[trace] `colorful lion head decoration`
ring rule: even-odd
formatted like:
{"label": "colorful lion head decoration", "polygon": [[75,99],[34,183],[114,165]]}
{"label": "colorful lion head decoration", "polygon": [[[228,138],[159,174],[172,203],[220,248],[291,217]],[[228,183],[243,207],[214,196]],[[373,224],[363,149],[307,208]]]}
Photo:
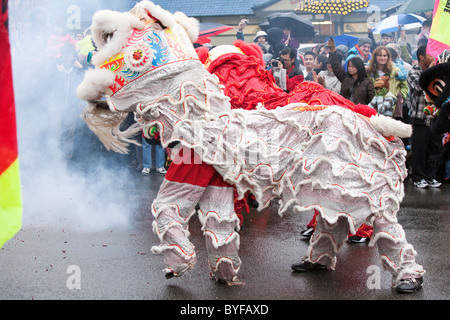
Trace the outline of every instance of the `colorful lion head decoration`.
{"label": "colorful lion head decoration", "polygon": [[[420,86],[424,89],[428,101],[433,104],[434,108],[438,110],[433,112],[437,115],[437,121],[432,126],[432,130],[440,134],[446,132],[450,132],[450,54],[450,50],[446,50],[437,57],[436,65],[424,70],[419,80]],[[427,107],[424,112],[428,111]]]}
{"label": "colorful lion head decoration", "polygon": [[[149,1],[141,1],[129,12],[122,13],[109,10],[98,11],[93,17],[92,24],[92,37],[97,49],[91,60],[95,66],[95,70],[88,71],[83,81],[78,88],[77,93],[80,98],[87,101],[100,99],[104,96],[109,101],[122,97],[122,91],[133,92],[133,87],[135,83],[144,81],[151,72],[163,66],[173,63],[190,60],[199,60],[192,44],[198,36],[198,21],[187,17],[184,13],[178,12],[172,14]],[[113,108],[117,108],[117,104],[113,104]],[[127,86],[127,90],[122,89]]]}
{"label": "colorful lion head decoration", "polygon": [[[137,125],[131,127],[124,132],[119,129],[121,123],[129,112],[135,111],[138,104],[144,101],[154,101],[163,95],[161,88],[165,88],[166,93],[170,92],[169,84],[172,75],[191,69],[195,66],[204,69],[192,44],[198,37],[199,29],[197,19],[187,17],[183,12],[170,13],[149,1],[141,1],[131,10],[125,13],[108,10],[103,10],[98,12],[93,16],[91,28],[93,41],[97,49],[92,56],[91,61],[95,68],[86,72],[83,81],[77,88],[77,94],[79,98],[88,102],[81,115],[88,126],[97,136],[107,149],[123,153],[127,152],[127,145],[134,142],[130,138],[143,129]],[[172,91],[180,91],[175,86]]]}

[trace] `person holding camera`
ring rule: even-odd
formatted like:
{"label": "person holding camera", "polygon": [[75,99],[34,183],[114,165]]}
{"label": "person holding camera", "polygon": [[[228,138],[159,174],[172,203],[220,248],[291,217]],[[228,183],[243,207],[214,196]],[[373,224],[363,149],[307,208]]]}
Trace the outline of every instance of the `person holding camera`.
{"label": "person holding camera", "polygon": [[239,40],[243,40],[244,42],[244,32],[243,34],[245,27],[249,24],[249,20],[247,19],[241,19],[241,20],[238,25],[236,37]]}
{"label": "person holding camera", "polygon": [[285,69],[286,71],[286,86],[285,91],[289,92],[293,90],[299,83],[303,82],[304,78],[302,71],[296,67],[295,63],[296,55],[296,50],[290,47],[284,47],[279,53],[279,57],[271,61],[272,69],[271,71],[273,75],[274,68]]}

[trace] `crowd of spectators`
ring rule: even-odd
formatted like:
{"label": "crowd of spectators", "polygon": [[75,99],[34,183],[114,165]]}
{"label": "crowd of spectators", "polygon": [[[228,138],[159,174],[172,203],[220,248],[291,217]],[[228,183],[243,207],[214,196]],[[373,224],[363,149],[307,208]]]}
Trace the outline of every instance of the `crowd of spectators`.
{"label": "crowd of spectators", "polygon": [[[289,26],[258,31],[252,39],[261,49],[268,70],[285,69],[287,92],[303,81],[314,81],[357,104],[364,104],[373,107],[378,113],[412,124],[414,128],[414,136],[404,142],[411,155],[410,174],[417,188],[439,187],[442,181],[447,181],[450,177],[448,155],[444,155],[443,137],[432,137],[428,131],[433,118],[423,112],[424,104],[423,90],[417,87],[417,78],[432,62],[425,49],[432,22],[429,18],[424,22],[413,43],[407,43],[405,31],[382,34],[380,40],[376,41],[370,28],[367,37],[361,37],[353,47],[335,44],[333,38],[304,52],[300,48],[300,43],[292,33]],[[49,16],[43,9],[31,11],[26,24],[16,24],[14,20],[9,21],[14,63],[18,79],[15,84],[18,90],[28,94],[16,96],[20,108],[18,113],[28,113],[40,103],[52,116],[41,120],[48,125],[40,132],[45,136],[60,137],[55,145],[55,139],[42,139],[43,146],[48,141],[50,149],[57,149],[68,162],[82,162],[99,150],[108,154],[85,125],[80,116],[84,103],[75,96],[75,89],[82,79],[84,72],[92,66],[88,62],[89,52],[95,50],[89,30],[70,34],[62,22],[49,23]],[[131,156],[128,160],[143,174],[149,174],[152,166],[152,148],[156,159],[155,170],[164,175],[168,163],[166,151],[158,147],[157,137],[151,141],[139,135],[135,140],[144,147],[131,148]],[[237,38],[244,40],[244,29],[249,21],[243,20],[238,25]]]}
{"label": "crowd of spectators", "polygon": [[[436,116],[425,114],[424,109],[427,105],[423,92],[418,83],[419,74],[433,63],[434,59],[426,53],[426,47],[433,19],[428,18],[416,34],[414,43],[406,42],[406,31],[400,27],[398,32],[390,32],[382,33],[379,41],[376,41],[372,29],[368,29],[367,37],[361,37],[354,46],[350,47],[341,44],[336,46],[332,36],[328,41],[314,46],[305,52],[300,49],[300,44],[290,32],[291,27],[280,28],[274,27],[264,31],[259,31],[254,39],[263,50],[267,69],[279,68],[286,69],[286,91],[290,91],[301,81],[314,81],[352,101],[356,104],[370,105],[378,113],[413,125],[413,137],[404,140],[406,148],[409,152],[409,176],[414,182],[416,188],[439,188],[442,182],[450,182],[450,162],[448,152],[442,151],[448,149],[448,132],[442,136],[433,136],[430,132],[430,126]],[[243,31],[246,25],[243,19],[238,27],[238,39],[243,40]],[[290,58],[297,52],[294,61]],[[299,75],[303,75],[303,79],[299,80]]]}
{"label": "crowd of spectators", "polygon": [[[426,48],[432,23],[430,17],[423,24],[417,35],[413,44],[406,42],[406,31],[400,26],[398,33],[382,33],[380,40],[376,42],[372,29],[368,29],[367,37],[361,37],[354,46],[336,45],[332,37],[325,43],[319,44],[304,52],[299,49],[299,44],[290,33],[290,28],[270,28],[264,33],[260,31],[254,41],[268,49],[263,51],[267,69],[277,68],[286,69],[286,83],[292,83],[283,89],[290,92],[298,81],[298,74],[303,74],[303,81],[314,81],[331,90],[340,94],[354,103],[368,105],[375,109],[378,113],[410,124],[414,127],[411,139],[403,139],[408,153],[408,164],[409,176],[416,188],[439,188],[443,182],[450,182],[449,132],[442,135],[433,133],[430,128],[437,116],[424,112],[427,105],[423,89],[419,85],[420,74],[434,63],[434,58],[427,54]],[[354,235],[349,235],[349,242],[366,243],[371,237],[373,230],[371,226],[363,224]],[[305,230],[301,232],[302,236],[310,237],[314,230],[316,221],[316,213]],[[242,23],[239,26],[239,39],[243,39],[243,29],[246,25]],[[293,61],[293,52],[297,52],[297,58]]]}

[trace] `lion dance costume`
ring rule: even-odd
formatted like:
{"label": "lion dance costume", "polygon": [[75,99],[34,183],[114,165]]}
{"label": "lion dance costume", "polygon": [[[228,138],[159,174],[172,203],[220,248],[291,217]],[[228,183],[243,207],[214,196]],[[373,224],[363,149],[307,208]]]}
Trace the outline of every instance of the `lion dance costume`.
{"label": "lion dance costume", "polygon": [[[192,45],[198,34],[198,22],[179,12],[172,14],[148,1],[141,1],[130,12],[122,13],[105,10],[94,14],[92,28],[93,38],[99,51],[91,58],[97,69],[87,72],[78,90],[79,97],[89,102],[83,113],[85,121],[107,148],[124,153],[130,137],[144,128],[144,132],[155,125],[159,126],[161,143],[166,147],[174,141],[184,147],[174,158],[151,209],[154,219],[153,228],[161,242],[151,250],[164,256],[166,277],[180,276],[194,266],[197,260],[194,247],[189,240],[188,222],[199,203],[199,217],[206,240],[211,276],[232,285],[241,283],[237,275],[241,264],[239,254],[239,220],[233,210],[234,187],[241,198],[247,191],[254,194],[261,210],[277,198],[280,202],[279,215],[289,211],[319,211],[318,223],[308,251],[308,261],[335,267],[337,252],[349,231],[354,233],[363,222],[374,225],[374,236],[370,244],[378,246],[383,264],[393,275],[394,284],[402,279],[422,277],[424,270],[415,261],[416,252],[405,238],[405,234],[396,217],[404,194],[403,181],[406,175],[404,146],[398,137],[411,135],[410,127],[387,117],[364,115],[363,108],[337,96],[335,101],[331,92],[310,83],[290,94],[285,94],[279,89],[266,87],[265,74],[242,80],[242,87],[226,88],[219,80],[233,75],[212,75],[208,70],[213,65],[211,60],[207,71]],[[258,90],[278,92],[262,98],[259,108],[252,99],[239,101],[239,97],[250,95],[259,82]],[[135,112],[139,123],[123,133],[117,127],[128,112]],[[242,60],[250,59],[243,51],[234,49],[233,57],[218,53],[218,57],[232,63],[236,56]],[[250,90],[243,96],[242,91],[246,86]],[[235,98],[232,90],[240,91]],[[317,99],[317,91],[323,100]]]}

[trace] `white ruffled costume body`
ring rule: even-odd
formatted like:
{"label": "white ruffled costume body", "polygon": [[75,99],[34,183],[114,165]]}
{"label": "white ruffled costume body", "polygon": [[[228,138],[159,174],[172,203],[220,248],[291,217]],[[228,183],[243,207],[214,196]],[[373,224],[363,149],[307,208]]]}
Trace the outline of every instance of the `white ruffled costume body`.
{"label": "white ruffled costume body", "polygon": [[[224,96],[217,78],[208,73],[197,57],[189,40],[195,40],[195,21],[179,13],[171,14],[148,1],[142,1],[129,13],[99,12],[93,19],[93,37],[100,50],[95,57],[96,70],[87,75],[78,92],[81,98],[90,101],[84,115],[86,122],[108,148],[124,152],[129,136],[140,130],[159,125],[163,147],[175,142],[194,151],[202,164],[212,166],[230,186],[202,185],[194,181],[181,181],[165,180],[152,206],[155,232],[162,242],[151,250],[163,254],[167,267],[165,271],[179,277],[196,263],[195,249],[189,240],[188,223],[196,204],[200,204],[200,218],[207,241],[209,263],[214,277],[232,284],[239,283],[237,276],[241,262],[238,252],[239,244],[239,221],[233,211],[233,185],[241,197],[249,189],[256,197],[260,210],[276,199],[280,201],[279,214],[317,209],[320,213],[317,229],[311,240],[308,256],[309,261],[335,266],[337,253],[349,231],[354,233],[363,222],[374,225],[374,236],[370,245],[378,244],[383,264],[392,274],[395,282],[402,277],[417,277],[423,275],[424,270],[415,260],[416,252],[406,240],[402,227],[398,224],[396,215],[404,195],[403,182],[406,176],[404,145],[399,138],[389,138],[392,134],[409,133],[410,127],[385,117],[373,117],[369,119],[340,106],[313,106],[297,103],[270,110],[231,110],[228,97]],[[114,129],[127,112],[135,112],[140,125],[124,133]],[[98,108],[96,101],[105,95],[109,109]],[[114,31],[107,28],[115,23],[119,25]]]}

